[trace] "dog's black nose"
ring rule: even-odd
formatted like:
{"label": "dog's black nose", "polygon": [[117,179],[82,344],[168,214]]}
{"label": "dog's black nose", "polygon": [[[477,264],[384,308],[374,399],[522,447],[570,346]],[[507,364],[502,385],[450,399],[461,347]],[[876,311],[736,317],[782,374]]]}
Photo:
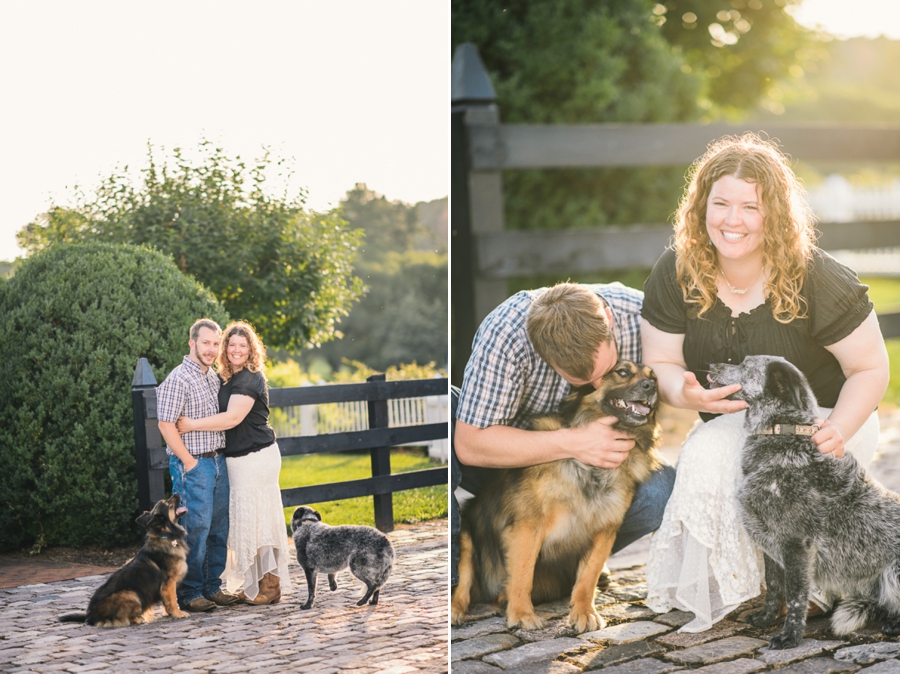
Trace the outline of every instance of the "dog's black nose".
{"label": "dog's black nose", "polygon": [[646,379],[640,382],[640,386],[642,390],[649,393],[656,390],[657,385],[652,379]]}

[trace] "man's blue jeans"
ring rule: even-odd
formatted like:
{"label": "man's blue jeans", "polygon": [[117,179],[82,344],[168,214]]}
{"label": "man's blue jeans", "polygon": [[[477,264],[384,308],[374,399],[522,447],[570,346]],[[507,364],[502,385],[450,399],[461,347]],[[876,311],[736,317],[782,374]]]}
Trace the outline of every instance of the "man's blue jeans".
{"label": "man's blue jeans", "polygon": [[[638,486],[634,499],[619,530],[612,549],[614,554],[645,535],[658,529],[661,523],[666,504],[673,489],[676,469],[668,464],[659,470],[653,473],[647,481]],[[459,393],[459,389],[451,386],[451,585],[455,586],[458,582],[460,515],[459,505],[455,495],[456,488],[460,486],[471,493],[477,493],[481,485],[495,469],[467,466],[460,463],[455,454],[455,427]]]}
{"label": "man's blue jeans", "polygon": [[225,456],[220,454],[213,458],[200,458],[195,469],[185,473],[183,463],[175,456],[170,457],[169,469],[173,485],[173,493],[178,493],[187,511],[180,523],[188,532],[186,542],[189,550],[187,558],[188,572],[177,591],[178,604],[182,606],[201,596],[211,597],[220,591],[222,582],[220,577],[225,568],[227,556],[227,541],[229,526],[229,505],[230,493]]}

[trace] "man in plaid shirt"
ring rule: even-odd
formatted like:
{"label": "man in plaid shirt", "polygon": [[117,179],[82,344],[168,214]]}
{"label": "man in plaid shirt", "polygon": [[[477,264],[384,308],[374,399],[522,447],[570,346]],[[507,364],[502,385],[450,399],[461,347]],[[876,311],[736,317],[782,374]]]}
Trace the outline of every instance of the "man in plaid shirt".
{"label": "man in plaid shirt", "polygon": [[179,493],[182,503],[187,509],[182,522],[188,534],[186,541],[188,572],[177,591],[179,605],[186,611],[203,612],[238,601],[238,597],[222,590],[220,577],[226,566],[229,522],[229,486],[225,457],[221,451],[225,446],[225,432],[193,431],[180,436],[174,424],[181,415],[195,419],[219,414],[218,395],[220,383],[217,374],[210,368],[218,356],[221,330],[217,323],[208,319],[200,319],[190,328],[189,339],[190,352],[157,389],[157,412],[159,429],[166,442],[174,493]]}
{"label": "man in plaid shirt", "polygon": [[[640,317],[643,293],[618,283],[583,285],[567,283],[548,288],[520,292],[505,301],[485,318],[476,334],[461,391],[452,391],[452,459],[451,492],[459,486],[475,494],[491,469],[529,466],[570,457],[592,466],[607,468],[619,467],[635,444],[631,434],[611,428],[617,418],[607,417],[582,428],[535,432],[525,428],[532,415],[556,412],[561,399],[575,387],[590,383],[596,387],[620,358],[641,362]],[[674,467],[665,466],[639,487],[613,547],[613,553],[658,528],[674,482]],[[454,496],[451,502],[451,583],[456,585],[459,554],[459,508]]]}

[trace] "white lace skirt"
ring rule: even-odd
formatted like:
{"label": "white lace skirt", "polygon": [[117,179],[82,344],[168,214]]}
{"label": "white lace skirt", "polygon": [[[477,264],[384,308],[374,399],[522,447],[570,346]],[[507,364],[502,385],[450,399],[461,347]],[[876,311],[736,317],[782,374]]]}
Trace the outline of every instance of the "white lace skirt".
{"label": "white lace skirt", "polygon": [[[694,613],[694,619],[679,631],[698,632],[706,630],[744,602],[760,594],[764,576],[763,555],[745,532],[738,511],[737,492],[741,476],[740,451],[746,437],[743,412],[718,416],[707,423],[698,421],[687,436],[678,459],[675,484],[660,527],[652,537],[646,573],[648,587],[647,606],[660,614],[677,609]],[[877,413],[873,413],[862,427],[846,444],[846,449],[866,468],[872,460],[877,447],[879,424]],[[812,598],[824,605],[826,600],[814,590]],[[826,419],[831,409],[820,408],[820,417]]]}
{"label": "white lace skirt", "polygon": [[289,594],[292,590],[288,568],[288,552],[287,535],[278,480],[281,466],[281,454],[276,442],[268,447],[242,457],[226,457],[230,491],[230,525],[228,539],[228,556],[225,570],[221,576],[229,592],[243,591],[250,600],[258,596],[260,579],[267,573],[272,573],[280,578],[282,594]]}

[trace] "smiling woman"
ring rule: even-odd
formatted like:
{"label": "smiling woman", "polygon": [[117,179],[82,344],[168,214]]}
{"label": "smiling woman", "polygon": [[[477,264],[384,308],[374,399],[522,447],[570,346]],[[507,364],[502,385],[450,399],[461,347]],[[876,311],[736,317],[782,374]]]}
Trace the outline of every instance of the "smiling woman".
{"label": "smiling woman", "polygon": [[759,594],[761,578],[758,551],[743,529],[738,513],[736,491],[739,483],[746,403],[732,398],[741,385],[715,386],[706,377],[712,363],[739,363],[751,355],[778,355],[795,364],[808,378],[819,404],[818,430],[812,438],[821,454],[840,459],[849,451],[865,466],[873,457],[878,434],[877,408],[888,382],[888,359],[871,303],[855,273],[815,247],[812,218],[787,159],[775,145],[751,134],[719,140],[692,166],[691,181],[676,215],[674,250],[665,251],[646,282],[641,327],[644,361],[656,371],[663,401],[676,407],[697,410],[705,423],[697,423],[682,446],[676,481],[661,527],[653,537],[647,571],[649,607],[662,612],[678,607],[696,614],[684,631],[703,631],[745,601]]}

